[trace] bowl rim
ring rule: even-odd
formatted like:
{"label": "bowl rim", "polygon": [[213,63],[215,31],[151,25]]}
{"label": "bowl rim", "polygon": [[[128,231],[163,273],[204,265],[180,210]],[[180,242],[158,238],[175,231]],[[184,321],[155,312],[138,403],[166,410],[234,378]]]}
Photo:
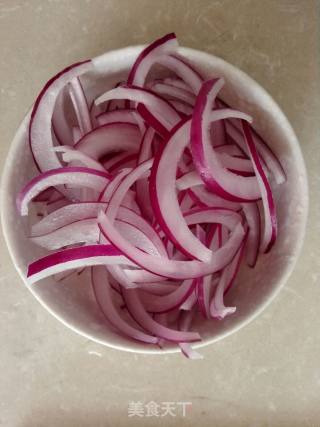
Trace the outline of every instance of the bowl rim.
{"label": "bowl rim", "polygon": [[[301,171],[301,175],[305,192],[303,212],[300,222],[300,227],[297,239],[295,252],[292,260],[286,264],[280,279],[264,302],[260,304],[254,309],[252,313],[238,322],[229,329],[211,338],[207,338],[203,341],[193,345],[194,349],[199,349],[219,341],[235,333],[256,319],[271,303],[276,297],[285,285],[293,271],[301,252],[304,242],[305,237],[309,206],[309,191],[307,173],[299,142],[291,125],[285,114],[277,103],[265,89],[255,80],[237,67],[214,55],[200,50],[184,47],[179,47],[179,53],[198,58],[209,63],[213,61],[220,66],[228,69],[231,73],[236,75],[245,80],[248,85],[255,87],[272,106],[280,117],[286,128],[287,139],[290,139],[290,145],[294,147],[300,163]],[[26,124],[31,111],[31,108],[21,122],[14,136],[8,151],[1,178],[0,203],[0,210],[2,229],[6,244],[13,264],[24,284],[27,284],[26,275],[17,262],[14,247],[11,241],[9,219],[6,207],[6,201],[8,197],[9,180],[11,172],[12,160],[19,149],[22,135],[25,129]],[[153,354],[166,355],[180,352],[179,348],[158,349],[144,348],[136,348],[130,347],[130,344],[126,345],[117,344],[100,339],[86,332],[70,323],[57,313],[44,301],[40,297],[30,286],[26,286],[32,294],[47,311],[68,328],[80,335],[92,341],[113,349],[134,353],[145,354]],[[135,45],[128,47],[112,50],[104,54],[105,58],[119,54],[123,56],[127,53],[138,55],[145,45]]]}

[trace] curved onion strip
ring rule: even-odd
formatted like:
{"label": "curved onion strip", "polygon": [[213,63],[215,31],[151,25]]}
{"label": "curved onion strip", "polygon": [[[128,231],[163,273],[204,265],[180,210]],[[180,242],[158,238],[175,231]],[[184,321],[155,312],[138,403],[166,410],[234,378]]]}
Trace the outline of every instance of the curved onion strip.
{"label": "curved onion strip", "polygon": [[[72,145],[76,144],[80,139],[82,135],[81,134],[80,128],[78,127],[72,127],[72,137],[73,143]],[[55,148],[57,148],[56,146]]]}
{"label": "curved onion strip", "polygon": [[199,205],[209,207],[221,207],[236,210],[240,210],[241,206],[239,203],[226,200],[219,196],[206,190],[206,188],[202,185],[200,186],[196,186],[189,190],[188,191],[189,196]]}
{"label": "curved onion strip", "polygon": [[147,334],[135,328],[123,320],[113,302],[111,293],[111,289],[105,267],[101,266],[97,266],[92,268],[91,272],[92,284],[96,300],[103,314],[112,325],[126,336],[128,336],[136,340],[147,343],[154,344],[158,343],[158,338]]}
{"label": "curved onion strip", "polygon": [[138,85],[143,87],[148,73],[150,69],[157,59],[162,56],[176,51],[178,44],[175,33],[169,33],[163,37],[156,40],[145,48],[138,56],[130,71],[127,81],[128,84]]}
{"label": "curved onion strip", "polygon": [[[149,90],[134,86],[125,85],[111,90],[100,96],[95,102],[98,104],[105,102],[111,99],[127,99],[144,105],[148,112],[156,121],[160,123],[166,131],[170,131],[173,126],[180,120],[180,114],[172,107],[170,103],[160,96]],[[144,110],[138,110],[139,112]]]}
{"label": "curved onion strip", "polygon": [[91,119],[86,98],[79,78],[76,77],[70,81],[69,86],[69,92],[70,96],[77,118],[80,130],[82,135],[86,134],[92,130],[92,126]]}
{"label": "curved onion strip", "polygon": [[[136,111],[133,109],[123,109],[121,110],[115,110],[102,113],[101,114],[97,116],[97,122],[99,126],[100,126],[111,123],[120,122],[122,123],[137,124],[136,121],[135,115],[133,113]],[[96,105],[98,104],[93,104]]]}
{"label": "curved onion strip", "polygon": [[226,244],[212,255],[210,262],[206,263],[197,261],[176,261],[163,258],[159,264],[159,258],[144,253],[136,249],[124,239],[111,223],[103,212],[100,212],[98,219],[100,228],[106,238],[128,258],[132,260],[137,265],[152,273],[169,278],[178,279],[197,278],[209,274],[211,274],[224,268],[233,258],[243,240],[244,232],[242,225],[238,224],[231,234],[229,239]]}
{"label": "curved onion strip", "polygon": [[139,324],[146,330],[156,335],[157,336],[172,342],[193,342],[201,340],[200,335],[196,332],[182,332],[168,328],[153,320],[151,316],[147,312],[142,304],[136,289],[126,289],[122,287],[121,290],[127,307],[134,320]]}
{"label": "curved onion strip", "polygon": [[123,151],[130,152],[138,150],[141,136],[138,126],[127,123],[109,123],[97,128],[87,134],[76,143],[75,148],[83,152],[96,160],[111,152],[118,151]]}
{"label": "curved onion strip", "polygon": [[119,185],[126,175],[127,176],[131,171],[131,169],[127,168],[122,170],[114,177],[114,178],[107,183],[105,187],[101,193],[99,197],[99,201],[104,202],[108,201],[109,202],[115,190]]}
{"label": "curved onion strip", "polygon": [[[209,275],[204,277],[200,277],[197,279],[196,288],[197,301],[200,308],[200,310],[205,318],[210,318],[207,314],[208,310],[207,306],[209,301],[206,300],[204,293],[204,279],[209,277],[210,279],[211,275]],[[202,227],[197,223],[196,225],[195,234],[199,240],[203,243],[205,243],[205,233]],[[206,287],[208,286],[207,279],[206,281]]]}
{"label": "curved onion strip", "polygon": [[256,264],[259,253],[261,234],[260,217],[260,213],[257,204],[253,203],[243,204],[242,207],[246,220],[249,229],[247,247],[246,257],[248,265],[253,268]]}
{"label": "curved onion strip", "polygon": [[157,275],[147,271],[140,269],[129,269],[123,268],[123,272],[125,273],[127,277],[130,282],[147,284],[145,283],[156,283],[160,281],[166,280],[166,278],[160,275]]}
{"label": "curved onion strip", "polygon": [[165,313],[180,307],[192,292],[194,291],[195,287],[194,280],[188,279],[182,282],[175,290],[170,293],[166,295],[158,296],[150,296],[149,293],[139,293],[142,303],[147,307],[147,311],[157,313]]}
{"label": "curved onion strip", "polygon": [[[179,346],[181,350],[182,354],[183,354],[189,359],[194,360],[203,359],[203,356],[199,353],[193,349],[189,343],[179,343]],[[179,324],[181,326],[178,328],[182,331],[186,331],[190,329],[191,323],[193,319],[194,313],[190,311],[188,312],[184,312],[180,315]],[[181,319],[182,315],[184,317]]]}
{"label": "curved onion strip", "polygon": [[[121,204],[123,199],[132,185],[149,170],[153,163],[153,159],[151,159],[141,164],[134,169],[128,174],[126,175],[113,192],[106,210],[106,214],[107,214],[112,225],[116,217],[117,212]],[[124,287],[129,288],[134,288],[134,283],[129,280],[129,279],[119,266],[115,266],[108,269],[112,276],[121,283]],[[106,237],[103,235],[104,239]]]}
{"label": "curved onion strip", "polygon": [[137,153],[129,154],[129,155],[125,152],[121,152],[123,153],[116,154],[109,159],[108,159],[104,161],[102,160],[103,167],[111,173],[116,170],[120,168],[132,168],[132,167],[136,162],[137,157]]}
{"label": "curved onion strip", "polygon": [[165,96],[169,98],[169,100],[174,99],[176,99],[192,106],[194,105],[195,99],[195,95],[190,92],[180,88],[165,84],[166,83],[156,83],[152,85],[152,90],[157,93],[163,96]]}
{"label": "curved onion strip", "polygon": [[[96,218],[89,218],[82,220],[73,222],[55,230],[47,234],[29,238],[31,241],[49,250],[53,250],[60,249],[73,244],[86,243],[97,243],[99,240],[99,236],[100,232],[98,227]],[[153,242],[137,227],[129,223],[119,220],[116,221],[116,226],[120,233],[128,239],[128,241],[136,247],[145,252],[155,256],[161,256]],[[103,242],[107,244],[108,242]]]}
{"label": "curved onion strip", "polygon": [[199,73],[192,68],[190,64],[189,64],[181,58],[175,55],[175,56],[171,55],[167,55],[160,58],[157,62],[173,71],[192,89],[195,94],[198,94],[202,84],[203,80]]}
{"label": "curved onion strip", "polygon": [[67,102],[68,92],[65,86],[60,92],[56,99],[56,100],[52,117],[52,127],[54,134],[58,140],[60,145],[73,145],[73,141],[74,141],[71,127],[66,116],[66,106]]}
{"label": "curved onion strip", "polygon": [[138,287],[139,289],[139,294],[150,294],[156,296],[162,296],[167,295],[171,293],[176,290],[180,286],[180,282],[164,281],[160,282],[150,283],[140,283]]}
{"label": "curved onion strip", "polygon": [[[107,203],[87,202],[69,204],[53,212],[31,227],[31,237],[36,238],[53,232],[58,229],[66,226],[77,221],[85,220],[91,218],[95,218],[101,210],[107,208]],[[142,217],[131,210],[121,205],[117,214],[117,220],[130,224],[142,232],[153,244],[160,255],[166,257],[167,255],[163,242],[150,224]]]}
{"label": "curved onion strip", "polygon": [[136,123],[139,128],[141,135],[142,136],[143,136],[146,130],[146,125],[144,120],[138,112],[134,111],[133,113]]}
{"label": "curved onion strip", "polygon": [[[241,222],[241,215],[229,209],[223,208],[217,208],[213,207],[211,208],[196,208],[184,213],[184,218],[186,222],[189,226],[194,224],[207,223],[212,223],[224,225],[226,227],[231,231]],[[202,239],[202,240],[204,244],[204,240]]]}
{"label": "curved onion strip", "polygon": [[228,109],[211,111],[212,104],[219,91],[224,83],[222,79],[214,79],[204,83],[198,95],[192,119],[191,130],[191,134],[192,154],[196,169],[208,187],[222,197],[228,200],[241,202],[246,201],[257,200],[260,196],[259,188],[255,177],[244,178],[244,177],[235,175],[225,169],[215,154],[210,142],[210,136],[209,129],[210,121],[213,121],[213,116],[217,120],[225,119],[229,117],[233,117],[251,120],[246,114]]}
{"label": "curved onion strip", "polygon": [[61,163],[58,159],[56,154],[51,150],[53,146],[51,126],[51,122],[56,100],[61,90],[74,78],[92,69],[92,62],[89,60],[74,64],[66,68],[57,74],[46,83],[35,102],[31,115],[29,127],[29,141],[32,154],[36,165],[41,171],[45,171],[61,167]]}
{"label": "curved onion strip", "polygon": [[106,210],[106,213],[111,224],[117,216],[117,212],[122,202],[130,187],[150,169],[153,163],[153,158],[142,163],[127,174],[124,178],[120,183],[117,188],[113,193]]}
{"label": "curved onion strip", "polygon": [[33,237],[31,235],[30,240],[40,246],[49,250],[53,250],[60,249],[67,246],[74,244],[83,243],[96,243],[99,238],[99,228],[97,225],[97,220],[94,218],[90,219],[86,219],[78,221],[68,224],[65,226],[57,229],[47,234]]}
{"label": "curved onion strip", "polygon": [[[186,191],[183,195],[183,197],[179,200],[180,206],[181,211],[184,213],[189,210],[194,206],[194,202],[187,192]],[[181,192],[180,194],[182,194]]]}
{"label": "curved onion strip", "polygon": [[185,116],[189,116],[192,115],[193,111],[193,107],[192,107],[185,103],[178,100],[171,100],[170,102],[178,112]]}
{"label": "curved onion strip", "polygon": [[124,168],[128,168],[132,169],[136,166],[137,158],[137,154],[135,153],[122,160],[121,160],[110,167],[109,172],[114,174],[115,173],[119,173]]}
{"label": "curved onion strip", "polygon": [[222,319],[236,311],[236,307],[226,307],[224,304],[223,297],[225,293],[229,290],[232,285],[234,281],[239,268],[240,268],[241,261],[246,243],[248,232],[246,235],[236,255],[230,264],[224,269],[222,273],[218,284],[216,288],[215,293],[210,305],[210,312],[213,317],[217,318]]}
{"label": "curved onion strip", "polygon": [[277,234],[277,221],[274,201],[271,188],[263,168],[257,151],[252,138],[250,128],[245,121],[242,121],[244,135],[253,164],[261,194],[264,211],[264,229],[261,249],[266,253],[269,251],[275,242]]}
{"label": "curved onion strip", "polygon": [[[154,217],[151,204],[149,192],[149,183],[148,178],[140,178],[136,183],[136,199],[139,206],[143,215],[150,221],[152,221]],[[155,134],[154,130],[152,128],[148,128],[145,133],[141,143],[137,164],[138,165],[152,158],[152,145]]]}
{"label": "curved onion strip", "polygon": [[[196,305],[197,301],[197,296],[195,291],[191,293],[185,301],[181,304],[180,309],[186,311],[190,311]],[[193,278],[193,283],[196,290],[198,283],[198,278],[194,279]]]}
{"label": "curved onion strip", "polygon": [[28,215],[28,205],[31,200],[47,188],[64,184],[70,184],[79,187],[91,188],[98,191],[102,191],[106,184],[110,180],[110,176],[107,172],[103,172],[92,169],[81,167],[62,167],[58,169],[45,172],[37,176],[27,183],[18,195],[17,200],[17,206],[21,215]]}
{"label": "curved onion strip", "polygon": [[[252,136],[254,143],[256,146],[259,154],[264,162],[272,173],[274,177],[277,184],[280,184],[286,181],[286,176],[285,171],[281,163],[275,154],[272,150],[255,130],[252,128]],[[230,119],[225,122],[226,129],[228,134],[238,143],[240,134],[240,141],[241,139],[242,131],[242,127],[240,121]],[[229,107],[226,103],[219,99],[219,103],[225,107]],[[242,147],[246,152],[246,147]],[[238,131],[236,133],[235,129]]]}
{"label": "curved onion strip", "polygon": [[54,151],[57,152],[62,153],[62,158],[64,162],[69,163],[76,161],[80,161],[83,166],[88,168],[95,169],[100,171],[105,172],[106,170],[100,163],[84,153],[78,150],[73,149],[72,147],[66,146],[59,146],[54,148]]}
{"label": "curved onion strip", "polygon": [[215,151],[219,153],[224,153],[237,158],[248,158],[245,153],[237,144],[233,144],[229,143],[231,144],[224,144],[216,146],[215,147]]}
{"label": "curved onion strip", "polygon": [[166,84],[177,88],[184,89],[184,90],[192,93],[192,90],[187,83],[186,83],[181,79],[172,77],[168,77],[161,81],[162,82]]}
{"label": "curved onion strip", "polygon": [[[211,274],[206,276],[202,278],[202,283],[198,283],[198,296],[198,301],[202,312],[204,317],[208,319],[211,317],[210,310],[210,303],[212,291],[217,284],[218,280],[215,276]],[[209,233],[201,237],[202,241],[206,241],[210,249],[214,252],[220,248],[223,244],[221,232],[223,227],[219,224],[214,225],[211,229],[213,233]]]}
{"label": "curved onion strip", "polygon": [[132,265],[132,263],[127,259],[112,245],[107,245],[98,244],[94,245],[90,245],[63,250],[49,255],[39,259],[29,265],[27,275],[27,280],[30,285],[40,280],[63,271],[81,267],[86,267],[96,265]]}
{"label": "curved onion strip", "polygon": [[191,257],[204,261],[209,261],[211,257],[211,251],[202,244],[191,232],[187,226],[180,209],[175,188],[176,173],[178,162],[185,148],[189,142],[190,120],[186,121],[181,121],[173,130],[168,140],[156,157],[153,166],[150,179],[150,196],[155,216],[162,229],[179,250]]}

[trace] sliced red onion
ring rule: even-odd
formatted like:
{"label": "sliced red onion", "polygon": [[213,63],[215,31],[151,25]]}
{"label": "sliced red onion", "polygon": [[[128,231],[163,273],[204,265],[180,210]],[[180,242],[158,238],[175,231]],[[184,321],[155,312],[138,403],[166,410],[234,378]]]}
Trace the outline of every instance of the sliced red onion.
{"label": "sliced red onion", "polygon": [[194,105],[195,101],[195,96],[191,92],[187,91],[184,89],[162,83],[156,83],[152,86],[152,90],[157,93],[163,96],[168,97],[169,100],[175,99],[183,102],[192,106]]}
{"label": "sliced red onion", "polygon": [[[129,279],[123,270],[119,265],[111,265],[106,267],[110,275],[120,286],[120,288],[131,289],[137,288],[137,284],[136,284]],[[99,242],[105,243],[103,235]]]}
{"label": "sliced red onion", "polygon": [[206,188],[202,185],[200,186],[196,186],[189,190],[188,189],[188,193],[195,203],[201,206],[212,207],[221,207],[229,209],[238,210],[242,209],[239,203],[226,200],[219,196],[206,190]]}
{"label": "sliced red onion", "polygon": [[139,55],[131,69],[128,78],[127,83],[129,84],[138,85],[143,87],[148,73],[153,64],[161,57],[164,55],[175,52],[177,50],[178,44],[175,33],[170,33],[161,38],[156,40],[145,48]]}
{"label": "sliced red onion", "polygon": [[[203,359],[203,356],[199,353],[193,349],[189,343],[179,343],[179,348],[180,346],[181,351],[188,359],[195,360]],[[180,322],[180,330],[185,331],[189,330],[194,314],[194,313],[190,311],[188,312],[181,312],[184,317]]]}
{"label": "sliced red onion", "polygon": [[103,156],[111,152],[124,151],[128,152],[137,151],[139,147],[140,139],[141,138],[139,128],[135,125],[124,123],[109,123],[95,129],[91,132],[85,135],[75,146],[75,148],[83,152],[93,158],[97,160]]}
{"label": "sliced red onion", "polygon": [[95,128],[99,126],[100,125],[98,122],[97,117],[103,113],[101,106],[98,106],[93,102],[92,101],[89,110],[90,118],[92,125],[93,128]]}
{"label": "sliced red onion", "polygon": [[245,139],[255,172],[261,193],[264,211],[264,229],[263,233],[262,246],[261,248],[265,253],[269,251],[275,242],[277,234],[277,221],[274,201],[271,188],[263,168],[256,148],[253,141],[250,128],[245,121],[242,121],[243,130]]}
{"label": "sliced red onion", "polygon": [[65,86],[60,92],[56,99],[56,100],[52,117],[52,127],[54,134],[58,140],[60,145],[73,145],[73,138],[72,129],[67,117],[66,110],[67,101],[68,97],[68,92]]}
{"label": "sliced red onion", "polygon": [[152,333],[158,337],[160,337],[169,341],[178,342],[193,342],[201,340],[200,335],[196,332],[182,332],[168,328],[153,320],[151,316],[147,312],[142,304],[136,289],[128,289],[122,288],[122,293],[129,312],[137,323],[140,325],[146,330]]}
{"label": "sliced red onion", "polygon": [[247,233],[237,254],[232,261],[223,271],[216,289],[214,297],[211,302],[210,308],[211,316],[220,319],[226,318],[225,317],[232,314],[236,311],[236,307],[226,307],[224,304],[223,297],[224,295],[232,285],[238,271],[243,254],[247,237]]}
{"label": "sliced red onion", "polygon": [[78,161],[85,167],[98,170],[103,172],[107,171],[106,170],[100,163],[84,153],[78,150],[73,149],[72,147],[66,146],[58,146],[60,147],[55,147],[54,150],[56,152],[62,153],[62,158],[64,162],[69,163],[76,161]]}
{"label": "sliced red onion", "polygon": [[[96,217],[101,209],[105,209],[107,207],[107,203],[82,203],[68,204],[68,205],[56,210],[52,213],[33,226],[31,232],[31,237],[36,238],[49,234],[59,229],[61,229],[74,223]],[[123,223],[122,228],[123,229],[126,223],[133,226],[139,231],[151,242],[158,253],[162,256],[167,257],[167,254],[163,243],[151,225],[140,216],[133,211],[122,206],[118,209],[117,219]]]}
{"label": "sliced red onion", "polygon": [[103,167],[111,173],[121,168],[131,168],[136,164],[137,158],[137,153],[129,154],[129,155],[125,152],[123,152],[115,155],[109,159],[105,161],[102,160]]}
{"label": "sliced red onion", "polygon": [[246,178],[232,174],[224,168],[211,147],[209,130],[210,122],[231,117],[241,118],[251,120],[248,116],[240,112],[228,109],[211,111],[212,105],[219,91],[224,83],[222,79],[214,79],[204,83],[198,95],[192,119],[191,132],[192,153],[195,165],[198,172],[208,187],[209,188],[225,199],[237,202],[250,201],[259,199],[260,195],[256,177],[250,177]]}
{"label": "sliced red onion", "polygon": [[122,202],[130,187],[140,178],[144,176],[147,171],[149,171],[153,163],[153,158],[142,163],[131,171],[131,172],[127,174],[117,188],[113,193],[106,210],[106,214],[108,215],[108,218],[111,223],[113,222],[117,215],[118,210]]}
{"label": "sliced red onion", "polygon": [[46,215],[48,215],[52,212],[65,206],[69,204],[69,200],[62,198],[62,199],[54,201],[55,202],[49,203],[47,204],[46,209]]}
{"label": "sliced red onion", "polygon": [[[197,301],[197,296],[195,291],[193,291],[183,303],[180,307],[181,310],[188,311],[192,310],[192,308],[196,305]],[[197,288],[198,280],[199,279],[193,279],[193,283],[195,287],[195,289]]]}
{"label": "sliced red onion", "polygon": [[120,252],[111,245],[95,244],[97,245],[91,245],[67,249],[49,255],[39,259],[29,265],[27,275],[28,283],[31,284],[57,273],[68,270],[81,267],[86,267],[96,265],[118,265],[116,264],[128,265],[132,264],[129,260],[122,256]]}
{"label": "sliced red onion", "polygon": [[114,192],[120,184],[126,175],[128,175],[131,171],[132,170],[127,168],[122,170],[106,184],[105,188],[104,188],[99,197],[99,201],[101,202],[105,202],[109,201],[112,196]]}
{"label": "sliced red onion", "polygon": [[[286,181],[286,175],[283,167],[281,163],[275,154],[272,150],[255,130],[251,127],[252,133],[252,137],[257,148],[259,154],[265,163],[267,164],[268,168],[272,173],[274,177],[277,184],[280,184]],[[241,139],[242,131],[242,127],[240,121],[229,119],[231,120],[227,120],[225,124],[228,133],[237,143],[239,140],[239,134]],[[228,105],[220,99],[219,103],[225,107],[228,107]],[[237,133],[235,129],[239,131]],[[245,145],[244,150],[246,151]]]}
{"label": "sliced red onion", "polygon": [[[224,79],[205,80],[194,66],[177,53],[177,41],[174,34],[169,34],[146,47],[138,57],[129,74],[126,85],[122,80],[105,93],[103,78],[91,85],[92,77],[83,75],[88,71],[104,74],[108,68],[107,56],[70,66],[50,80],[39,95],[32,112],[29,127],[29,138],[35,161],[43,173],[31,180],[18,195],[17,204],[20,214],[27,215],[30,200],[35,202],[35,214],[41,219],[31,227],[31,241],[49,250],[60,250],[30,264],[27,277],[30,284],[52,275],[56,281],[65,280],[91,266],[92,286],[100,309],[115,331],[127,338],[165,348],[167,341],[176,342],[187,357],[195,359],[202,357],[188,344],[201,338],[197,332],[190,332],[194,315],[200,311],[205,318],[222,319],[235,311],[235,307],[226,307],[224,297],[235,281],[245,250],[248,264],[254,268],[259,250],[268,251],[276,239],[277,228],[275,207],[269,177],[280,183],[285,180],[285,173],[278,159],[265,142],[247,122],[252,120],[246,114],[232,109],[217,97]],[[158,63],[173,72],[170,77],[145,80],[151,67]],[[63,168],[60,159],[69,164]],[[265,213],[259,216],[261,205]]]}
{"label": "sliced red onion", "polygon": [[183,89],[186,91],[192,92],[192,90],[189,85],[182,80],[182,79],[171,77],[166,77],[162,82],[168,85],[178,88]]}
{"label": "sliced red onion", "polygon": [[130,282],[147,284],[145,283],[157,283],[157,282],[165,280],[166,278],[162,276],[154,274],[144,270],[140,269],[128,269],[124,268],[123,270],[127,277]]}
{"label": "sliced red onion", "polygon": [[117,329],[126,336],[128,336],[136,340],[146,343],[155,344],[158,342],[158,338],[147,334],[135,328],[123,320],[115,306],[112,299],[110,286],[105,267],[101,266],[92,267],[92,284],[96,300],[102,312],[108,321]]}
{"label": "sliced red onion", "polygon": [[[237,213],[232,210],[224,208],[196,208],[184,213],[184,218],[186,222],[189,226],[195,224],[214,223],[223,225],[231,231],[241,222],[241,215]],[[204,239],[200,240],[205,243]]]}
{"label": "sliced red onion", "polygon": [[92,188],[96,190],[101,191],[109,180],[111,176],[106,172],[102,172],[92,169],[80,167],[71,167],[65,168],[61,167],[61,168],[45,172],[29,181],[26,186],[22,189],[17,198],[17,206],[21,215],[28,215],[28,205],[31,200],[43,191],[48,188],[59,185],[71,184],[79,187]]}
{"label": "sliced red onion", "polygon": [[224,144],[217,146],[215,146],[215,151],[219,153],[224,153],[237,158],[247,158],[244,151],[242,151],[238,145],[234,144],[231,144],[227,143],[229,144]]}
{"label": "sliced red onion", "polygon": [[171,100],[171,105],[180,113],[185,116],[189,116],[192,115],[193,109],[194,108],[185,103],[178,100]]}
{"label": "sliced red onion", "polygon": [[149,293],[140,294],[142,303],[146,306],[149,312],[160,313],[164,313],[175,309],[180,307],[188,297],[195,289],[195,284],[192,278],[184,281],[172,292],[166,295],[158,296],[157,297],[153,295],[150,297]]}
{"label": "sliced red onion", "polygon": [[192,90],[197,95],[199,91],[203,82],[202,78],[196,70],[192,68],[190,64],[189,64],[184,60],[180,57],[171,55],[167,55],[160,58],[157,62],[175,72]]}
{"label": "sliced red onion", "polygon": [[249,230],[248,234],[247,251],[246,256],[247,262],[250,267],[254,268],[258,258],[261,239],[260,213],[257,204],[253,203],[249,203],[247,204],[243,204],[242,207],[248,226]]}
{"label": "sliced red onion", "polygon": [[[124,109],[120,110],[117,110],[105,112],[97,116],[97,122],[99,126],[100,126],[111,123],[123,123],[136,124],[136,119],[134,114],[132,114],[136,111],[133,109]],[[93,104],[96,105],[98,104]]]}
{"label": "sliced red onion", "polygon": [[139,108],[138,111],[145,116],[146,111],[156,122],[161,124],[162,128],[168,133],[174,125],[180,121],[180,115],[164,98],[149,90],[134,86],[122,86],[111,90],[100,96],[95,102],[98,104],[105,102],[111,99],[127,99],[144,105],[144,109]]}
{"label": "sliced red onion", "polygon": [[[30,240],[34,243],[49,250],[53,250],[60,249],[73,244],[86,243],[86,244],[99,242],[99,234],[100,234],[96,218],[89,218],[73,222],[44,235],[30,237]],[[119,220],[116,221],[116,226],[120,233],[128,239],[128,241],[136,247],[145,252],[155,256],[161,256],[161,254],[166,253],[161,241],[160,246],[162,252],[159,252],[153,241],[146,236],[141,229],[129,223]],[[155,237],[156,244],[158,242],[158,238],[155,232],[151,237]],[[108,242],[103,242],[107,244]]]}
{"label": "sliced red onion", "polygon": [[81,131],[79,127],[73,127],[72,130],[72,136],[73,144],[71,145],[74,145],[80,140],[82,135]]}
{"label": "sliced red onion", "polygon": [[86,134],[92,130],[92,126],[91,119],[87,102],[79,77],[76,77],[70,81],[69,86],[69,92],[70,96],[77,118],[80,130],[82,135]]}
{"label": "sliced red onion", "polygon": [[182,199],[181,198],[179,202],[180,204],[180,208],[182,213],[184,213],[188,211],[194,206],[194,202],[187,192],[185,192]]}
{"label": "sliced red onion", "polygon": [[152,273],[165,277],[175,279],[180,279],[195,278],[214,273],[224,268],[232,259],[243,241],[244,233],[242,225],[238,224],[232,233],[227,243],[212,255],[210,262],[206,263],[198,261],[176,261],[164,259],[159,264],[159,258],[144,253],[138,250],[126,241],[115,228],[104,213],[101,211],[98,217],[100,228],[106,238],[116,247],[129,259],[137,265]]}
{"label": "sliced red onion", "polygon": [[202,244],[191,232],[187,226],[180,209],[175,188],[175,181],[178,162],[185,148],[189,142],[190,120],[182,121],[174,128],[169,139],[155,159],[150,179],[150,196],[153,208],[157,221],[163,230],[174,244],[184,253],[196,259],[204,261],[209,261],[211,257],[211,251]]}
{"label": "sliced red onion", "polygon": [[135,121],[139,128],[142,137],[145,133],[146,129],[146,125],[144,120],[138,112],[134,111],[133,113]]}
{"label": "sliced red onion", "polygon": [[196,171],[192,171],[188,172],[183,175],[177,180],[176,185],[178,191],[182,191],[190,188],[196,186],[203,184],[203,181]]}
{"label": "sliced red onion", "polygon": [[58,159],[56,154],[52,151],[53,145],[51,129],[51,122],[56,100],[60,92],[65,86],[69,82],[76,77],[92,69],[92,64],[90,60],[74,64],[66,68],[57,74],[46,83],[35,102],[31,115],[29,127],[29,140],[31,151],[33,155],[35,163],[41,172],[61,167],[61,163]]}
{"label": "sliced red onion", "polygon": [[47,234],[42,235],[33,237],[31,235],[30,240],[34,243],[40,246],[49,250],[53,250],[60,249],[67,246],[80,243],[96,243],[99,238],[99,230],[96,219],[94,218],[92,219],[86,219],[79,221],[74,222],[67,225],[63,227],[57,229]]}
{"label": "sliced red onion", "polygon": [[[136,183],[136,199],[141,211],[145,218],[152,222],[154,217],[151,204],[149,192],[149,182],[148,178],[140,178]],[[145,133],[143,138],[141,142],[140,150],[137,162],[137,166],[138,165],[152,158],[152,144],[155,136],[155,132],[152,128],[148,128]]]}
{"label": "sliced red onion", "polygon": [[147,295],[162,296],[171,294],[174,291],[179,287],[180,283],[179,282],[161,281],[163,282],[147,283],[139,283],[139,294],[145,293],[143,294]]}

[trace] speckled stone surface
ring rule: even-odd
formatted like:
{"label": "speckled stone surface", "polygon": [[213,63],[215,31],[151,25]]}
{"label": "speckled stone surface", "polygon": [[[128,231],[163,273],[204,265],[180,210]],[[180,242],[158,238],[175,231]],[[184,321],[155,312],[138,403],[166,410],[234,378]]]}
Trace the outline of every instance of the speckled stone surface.
{"label": "speckled stone surface", "polygon": [[[311,200],[309,221],[304,251],[287,285],[270,307],[254,322],[231,337],[203,350],[205,360],[190,362],[178,355],[161,357],[134,355],[111,350],[90,342],[68,330],[47,313],[24,288],[13,267],[2,238],[0,264],[0,362],[1,370],[0,393],[0,425],[8,427],[63,427],[152,426],[188,426],[251,427],[278,426],[298,427],[320,425],[320,315],[320,251],[318,242],[320,229],[319,167],[320,161],[319,134],[320,92],[319,60],[319,3],[312,0],[233,0],[217,1],[161,0],[68,0],[63,1],[1,0],[0,5],[0,91],[1,142],[0,153],[2,166],[17,126],[44,82],[58,69],[81,58],[92,57],[104,51],[132,44],[145,43],[169,31],[176,31],[181,44],[214,53],[246,71],[269,91],[287,115],[299,138],[308,168]],[[183,418],[179,410],[176,417],[128,417],[129,402],[192,402],[192,408]]]}

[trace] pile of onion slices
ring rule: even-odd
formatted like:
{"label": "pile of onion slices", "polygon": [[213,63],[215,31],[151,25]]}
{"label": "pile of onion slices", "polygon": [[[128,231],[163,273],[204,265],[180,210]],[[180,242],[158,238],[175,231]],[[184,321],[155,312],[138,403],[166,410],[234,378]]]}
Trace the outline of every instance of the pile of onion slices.
{"label": "pile of onion slices", "polygon": [[[101,87],[98,95],[84,85],[85,76],[97,70],[108,69],[105,55],[69,66],[49,80],[35,101],[28,126],[30,148],[39,174],[26,184],[17,197],[17,207],[20,215],[28,215],[30,202],[37,211],[37,219],[31,227],[30,240],[50,252],[29,265],[27,274],[29,285],[52,275],[60,280],[88,269],[94,295],[108,326],[125,338],[158,348],[174,342],[188,358],[201,358],[190,344],[202,340],[194,325],[195,318],[215,322],[232,315],[237,308],[225,305],[225,296],[236,281],[238,271],[243,261],[254,269],[259,254],[269,252],[277,238],[277,219],[272,187],[283,183],[286,177],[278,158],[251,125],[252,117],[225,104],[220,94],[225,82],[219,75],[206,80],[192,63],[180,55],[175,34],[168,34],[149,45],[139,54],[125,81],[118,82],[113,88]],[[159,70],[159,77],[150,79],[150,69]]]}

